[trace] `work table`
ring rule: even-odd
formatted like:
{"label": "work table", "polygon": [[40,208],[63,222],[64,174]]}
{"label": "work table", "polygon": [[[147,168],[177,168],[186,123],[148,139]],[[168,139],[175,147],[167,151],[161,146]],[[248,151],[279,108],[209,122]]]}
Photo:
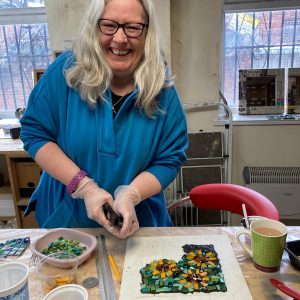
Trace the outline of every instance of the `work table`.
{"label": "work table", "polygon": [[[269,279],[273,277],[285,282],[296,289],[300,290],[299,270],[295,269],[290,263],[287,253],[284,253],[280,271],[273,273],[264,273],[257,270],[253,265],[250,259],[238,244],[235,239],[235,234],[242,227],[173,227],[169,228],[141,228],[134,235],[135,237],[160,236],[168,236],[209,235],[223,234],[227,235],[231,243],[236,257],[253,298],[261,300],[268,299],[291,299],[278,291],[269,283]],[[89,233],[96,236],[103,233],[106,237],[106,245],[108,250],[115,260],[117,267],[122,275],[126,246],[126,240],[120,240],[113,236],[103,229],[78,229],[78,230]],[[43,295],[38,277],[35,273],[30,247],[29,246],[20,258],[12,258],[30,266],[29,284],[30,300],[38,300],[42,299]],[[8,229],[0,231],[0,241],[4,241],[8,239],[30,236],[32,243],[48,231],[45,229]],[[91,276],[97,276],[95,255],[94,254],[85,262],[79,266],[77,282],[81,284],[84,279]],[[288,240],[300,239],[300,227],[289,226],[288,229]],[[100,299],[98,286],[88,290],[90,300]],[[114,284],[116,292],[118,298],[120,291],[120,285],[115,278],[113,273]],[[226,282],[226,273],[225,277]]]}
{"label": "work table", "polygon": [[28,156],[28,154],[24,150],[22,141],[19,139],[1,138],[0,141],[0,154],[11,155],[17,155],[24,156]]}

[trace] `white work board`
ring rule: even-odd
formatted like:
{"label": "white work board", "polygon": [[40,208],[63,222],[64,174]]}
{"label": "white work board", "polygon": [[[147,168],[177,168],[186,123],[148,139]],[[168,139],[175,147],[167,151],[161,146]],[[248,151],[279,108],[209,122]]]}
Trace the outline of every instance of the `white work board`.
{"label": "white work board", "polygon": [[[235,256],[233,249],[227,236],[225,235],[202,235],[197,236],[168,236],[146,237],[132,237],[128,239],[127,244],[119,300],[128,300],[139,299],[146,300],[150,299],[167,300],[198,299],[213,300],[217,299],[244,300],[251,300],[252,297]],[[213,292],[209,293],[197,292],[185,294],[177,293],[142,294],[140,290],[141,278],[140,269],[153,260],[162,259],[173,259],[178,262],[184,253],[182,246],[186,244],[195,244],[200,245],[213,244],[219,258],[227,288],[227,292]]]}

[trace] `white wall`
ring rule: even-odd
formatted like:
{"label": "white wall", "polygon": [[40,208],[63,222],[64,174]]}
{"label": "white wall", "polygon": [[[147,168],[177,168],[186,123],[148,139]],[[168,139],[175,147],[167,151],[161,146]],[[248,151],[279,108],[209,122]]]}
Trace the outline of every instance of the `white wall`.
{"label": "white wall", "polygon": [[281,125],[247,126],[234,126],[233,135],[234,144],[233,145],[233,181],[240,184],[243,184],[242,173],[245,166],[267,166],[289,167],[300,166],[300,140],[299,136],[300,130],[300,124],[296,125]]}
{"label": "white wall", "polygon": [[201,0],[203,1],[191,0],[186,1],[178,0],[172,0],[171,17],[171,21],[172,27],[171,31],[172,43],[172,67],[178,78],[177,85],[184,102],[197,101],[211,101],[217,99],[218,95],[220,72],[220,43],[221,37],[220,33],[221,23],[221,0]]}
{"label": "white wall", "polygon": [[80,21],[86,10],[88,4],[88,0],[46,0],[45,2],[47,18],[48,22],[48,27],[50,38],[50,46],[53,51],[62,51],[70,47],[72,41],[76,36],[79,30]]}
{"label": "white wall", "polygon": [[152,0],[156,11],[158,24],[159,28],[161,28],[161,33],[160,37],[163,49],[166,57],[167,62],[171,67],[171,31],[170,10],[170,1],[172,0]]}
{"label": "white wall", "polygon": [[[220,78],[220,50],[221,32],[220,30],[222,21],[221,4],[221,0],[204,0],[200,1],[194,0],[185,1],[177,0],[172,0],[171,5],[171,34],[172,68],[177,78],[176,85],[184,103],[209,103],[219,101],[218,95]],[[217,111],[209,110],[187,113],[188,127],[190,132],[196,132],[200,130],[209,131],[215,130],[214,129],[211,121],[217,118]]]}

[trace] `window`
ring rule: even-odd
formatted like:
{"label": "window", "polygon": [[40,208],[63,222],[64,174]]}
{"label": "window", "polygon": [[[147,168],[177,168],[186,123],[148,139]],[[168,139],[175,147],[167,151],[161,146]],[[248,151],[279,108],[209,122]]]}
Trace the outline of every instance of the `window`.
{"label": "window", "polygon": [[292,9],[276,10],[267,9],[269,10],[260,9],[260,11],[255,10],[226,12],[224,18],[224,31],[223,68],[222,85],[224,94],[230,106],[237,107],[239,103],[239,69],[246,69],[290,68],[300,68],[300,9]]}
{"label": "window", "polygon": [[42,69],[47,68],[51,61],[51,50],[49,44],[48,28],[44,4],[44,0],[0,0],[0,117],[12,117],[17,107],[26,107],[29,95],[34,85],[32,73],[34,69]]}

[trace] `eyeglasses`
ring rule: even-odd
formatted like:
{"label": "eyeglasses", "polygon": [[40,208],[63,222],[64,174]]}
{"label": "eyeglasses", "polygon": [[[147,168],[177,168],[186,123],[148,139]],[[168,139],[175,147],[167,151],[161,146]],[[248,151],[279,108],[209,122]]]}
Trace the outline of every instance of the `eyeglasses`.
{"label": "eyeglasses", "polygon": [[127,37],[136,38],[140,37],[142,34],[145,27],[148,27],[148,24],[140,23],[127,23],[121,24],[115,21],[107,19],[99,19],[98,24],[100,31],[104,34],[109,35],[113,35],[120,29],[118,28],[122,28],[124,32]]}

